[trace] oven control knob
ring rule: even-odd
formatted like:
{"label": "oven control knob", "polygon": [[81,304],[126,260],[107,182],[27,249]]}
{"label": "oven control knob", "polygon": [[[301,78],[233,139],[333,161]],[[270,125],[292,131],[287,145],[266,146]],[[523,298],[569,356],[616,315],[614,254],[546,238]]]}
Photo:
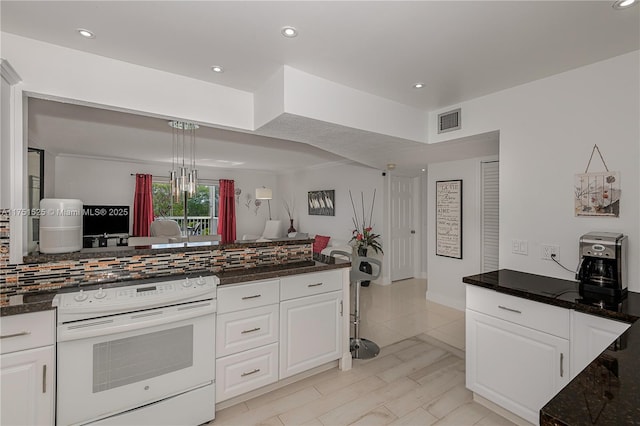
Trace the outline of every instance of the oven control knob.
{"label": "oven control knob", "polygon": [[200,277],[196,280],[196,284],[199,286],[202,286],[206,284],[206,282],[205,278],[201,277]]}
{"label": "oven control knob", "polygon": [[80,290],[80,292],[74,296],[74,300],[78,302],[82,302],[86,300],[88,297],[84,292],[83,290]]}
{"label": "oven control knob", "polygon": [[101,288],[99,288],[98,292],[94,294],[94,298],[98,299],[102,299],[102,298],[106,297],[107,293]]}
{"label": "oven control knob", "polygon": [[187,278],[186,277],[185,281],[182,282],[182,286],[186,288],[186,287],[190,287],[193,283]]}

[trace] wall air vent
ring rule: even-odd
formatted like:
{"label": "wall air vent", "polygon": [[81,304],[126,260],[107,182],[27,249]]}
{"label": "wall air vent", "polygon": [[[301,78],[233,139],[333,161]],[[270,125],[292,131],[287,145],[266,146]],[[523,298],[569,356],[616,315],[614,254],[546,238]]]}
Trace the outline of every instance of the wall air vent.
{"label": "wall air vent", "polygon": [[461,128],[461,109],[459,108],[454,110],[439,114],[438,115],[438,133],[443,133],[458,130]]}

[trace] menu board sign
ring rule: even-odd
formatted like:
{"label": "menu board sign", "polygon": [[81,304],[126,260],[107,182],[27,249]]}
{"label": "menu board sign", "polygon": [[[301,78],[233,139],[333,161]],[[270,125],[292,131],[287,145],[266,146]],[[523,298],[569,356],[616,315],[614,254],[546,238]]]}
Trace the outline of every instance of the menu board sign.
{"label": "menu board sign", "polygon": [[436,255],[441,256],[462,259],[462,180],[436,181]]}

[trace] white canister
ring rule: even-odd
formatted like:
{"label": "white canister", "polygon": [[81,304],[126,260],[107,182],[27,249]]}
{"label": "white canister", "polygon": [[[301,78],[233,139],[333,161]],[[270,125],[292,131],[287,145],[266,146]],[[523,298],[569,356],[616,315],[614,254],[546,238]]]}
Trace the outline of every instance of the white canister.
{"label": "white canister", "polygon": [[62,199],[46,198],[41,200],[40,205],[41,214],[40,221],[39,244],[41,253],[63,253],[79,251],[82,247],[83,204],[81,200],[73,199]]}

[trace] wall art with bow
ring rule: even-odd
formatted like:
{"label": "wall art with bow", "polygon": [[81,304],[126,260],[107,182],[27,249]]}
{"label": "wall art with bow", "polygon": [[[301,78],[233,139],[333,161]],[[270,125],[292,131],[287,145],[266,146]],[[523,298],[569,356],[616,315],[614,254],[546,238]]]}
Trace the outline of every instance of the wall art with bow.
{"label": "wall art with bow", "polygon": [[[621,192],[620,185],[620,173],[616,171],[613,172],[609,170],[597,145],[594,145],[590,158],[584,173],[575,175],[575,184],[574,188],[575,202],[575,216],[602,217],[619,217]],[[594,154],[597,151],[606,171],[593,172],[589,172],[589,168]]]}

